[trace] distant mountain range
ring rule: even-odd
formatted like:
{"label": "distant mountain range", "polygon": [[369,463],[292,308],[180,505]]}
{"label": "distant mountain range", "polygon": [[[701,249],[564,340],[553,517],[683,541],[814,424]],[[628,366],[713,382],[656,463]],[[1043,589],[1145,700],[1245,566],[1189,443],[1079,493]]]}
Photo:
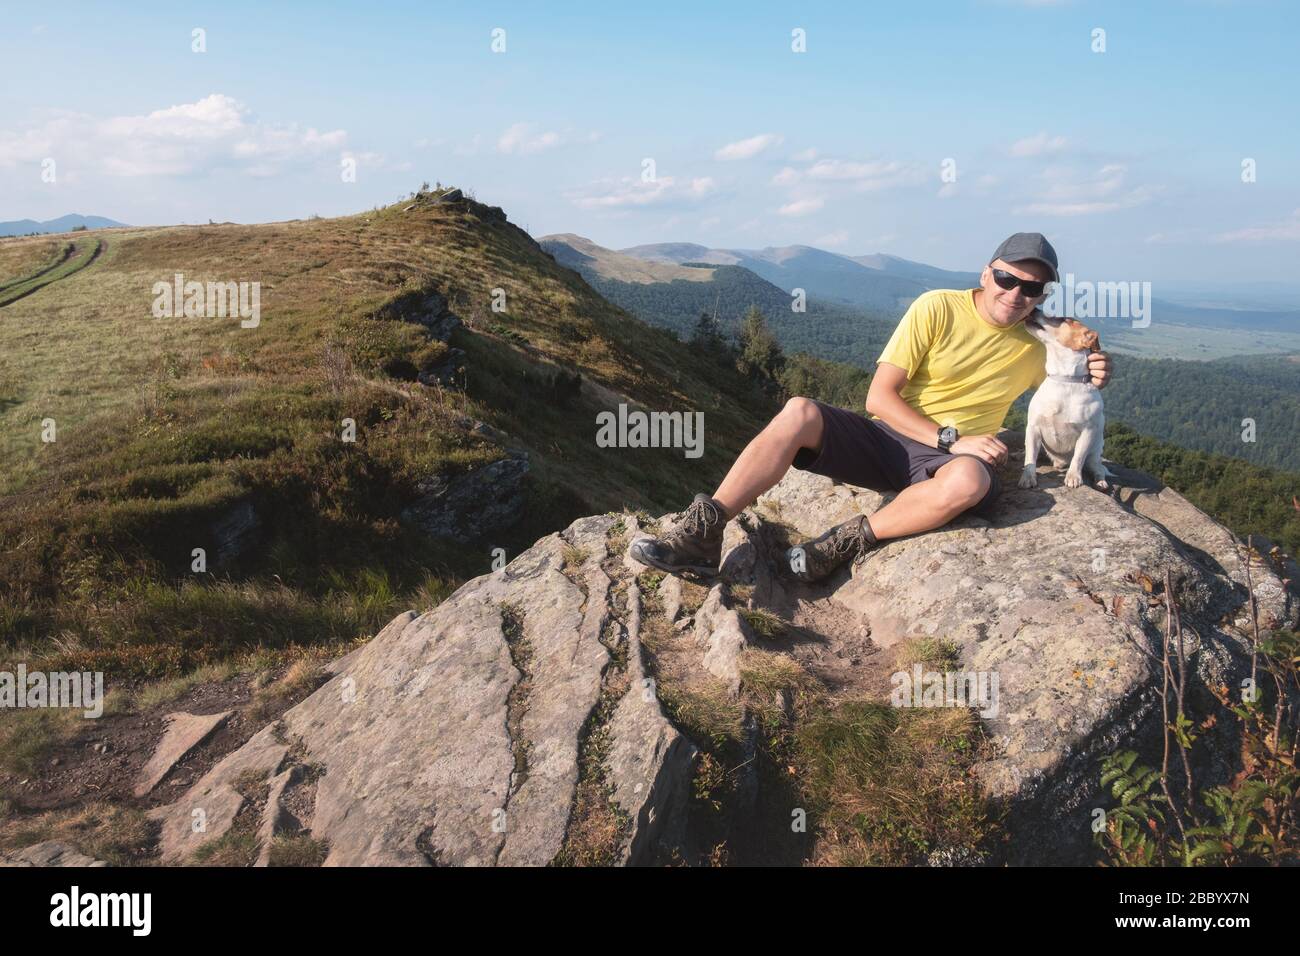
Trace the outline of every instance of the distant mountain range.
{"label": "distant mountain range", "polygon": [[[791,291],[801,288],[827,306],[837,305],[897,320],[909,304],[922,292],[938,288],[970,288],[978,284],[978,273],[947,270],[886,254],[848,256],[802,245],[771,247],[757,250],[717,249],[694,243],[677,242],[640,245],[618,250],[605,249],[582,237],[564,233],[539,240],[558,260],[584,274],[586,278],[645,284],[671,283],[678,279],[696,282],[717,281],[725,269],[744,269],[785,293],[787,306]],[[1277,283],[1267,298],[1251,297],[1249,287],[1239,296],[1226,287],[1207,292],[1191,283],[1167,284],[1165,297],[1151,299],[1150,313],[1161,326],[1189,326],[1205,329],[1291,333],[1300,332],[1300,311],[1294,307],[1300,300],[1290,287]],[[1101,319],[1097,325],[1137,351],[1145,340],[1134,334],[1127,319]],[[610,298],[627,308],[616,293]]]}
{"label": "distant mountain range", "polygon": [[690,262],[737,266],[748,269],[788,293],[799,287],[819,298],[875,310],[894,311],[905,307],[921,293],[935,288],[970,287],[978,283],[978,274],[950,271],[884,254],[851,257],[803,245],[764,248],[759,250],[715,249],[689,243],[664,243],[636,246],[617,251],[622,255],[653,262],[682,264]]}
{"label": "distant mountain range", "polygon": [[[745,259],[746,266],[732,262],[741,257],[688,244],[673,245],[671,255],[663,251],[666,247],[637,247],[655,253],[644,257],[602,247],[580,236],[567,234],[542,237],[539,242],[559,263],[575,270],[602,296],[643,321],[672,330],[680,338],[689,340],[702,313],[714,316],[725,331],[734,332],[746,310],[757,305],[784,347],[792,351],[805,351],[817,357],[851,362],[870,368],[892,332],[903,307],[893,304],[881,307],[864,306],[821,294],[822,282],[780,286],[747,265],[759,261],[755,255]],[[803,287],[808,293],[803,313],[794,311],[790,288]],[[780,275],[780,263],[765,272]],[[844,259],[849,269],[865,269]]]}
{"label": "distant mountain range", "polygon": [[47,234],[69,232],[80,226],[90,229],[121,227],[127,224],[99,216],[84,216],[77,214],[71,214],[43,222],[30,219],[0,222],[0,236],[11,236],[36,234]]}

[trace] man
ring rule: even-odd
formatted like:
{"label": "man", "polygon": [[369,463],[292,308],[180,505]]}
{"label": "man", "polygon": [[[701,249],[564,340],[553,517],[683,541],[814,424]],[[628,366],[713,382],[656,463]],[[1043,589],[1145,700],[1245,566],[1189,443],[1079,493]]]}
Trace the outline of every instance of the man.
{"label": "man", "polygon": [[[788,571],[803,581],[820,581],[852,559],[860,559],[879,542],[940,527],[967,510],[987,517],[1001,488],[996,468],[1008,459],[1008,447],[995,436],[1014,400],[1045,379],[1045,347],[1021,325],[1046,297],[1048,284],[1059,281],[1057,253],[1040,233],[1016,233],[1001,244],[981,274],[979,289],[927,291],[911,305],[882,353],[866,399],[867,417],[802,397],[793,398],[740,455],[712,497],[698,493],[679,523],[658,539],[639,539],[630,552],[640,562],[670,572],[687,570],[706,575],[718,572],[724,524],[780,480],[791,465],[849,484],[898,495],[873,514],[855,517],[786,555]],[[1093,385],[1104,387],[1112,373],[1109,355],[1097,351],[1088,360]]]}

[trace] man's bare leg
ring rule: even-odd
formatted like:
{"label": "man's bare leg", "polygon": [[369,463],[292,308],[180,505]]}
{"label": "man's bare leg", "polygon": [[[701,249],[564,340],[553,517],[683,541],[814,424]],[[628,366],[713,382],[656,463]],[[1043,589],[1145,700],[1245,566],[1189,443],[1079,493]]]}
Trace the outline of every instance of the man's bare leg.
{"label": "man's bare leg", "polygon": [[[811,400],[793,397],[778,415],[743,450],[712,497],[727,510],[727,518],[733,517],[782,479],[801,447],[820,451],[823,427],[820,413]],[[877,540],[900,537],[938,528],[984,498],[989,488],[989,479],[983,465],[973,458],[960,457],[940,467],[932,478],[905,488],[890,502],[869,517],[869,524]]]}
{"label": "man's bare leg", "polygon": [[891,501],[869,516],[869,523],[877,540],[900,537],[941,527],[970,507],[980,502],[988,491],[990,479],[984,465],[972,457],[964,456],[948,462],[936,470],[934,477],[906,487]]}
{"label": "man's bare leg", "polygon": [[778,483],[788,470],[799,450],[805,446],[819,452],[821,447],[823,427],[821,413],[810,399],[796,397],[789,400],[781,411],[746,447],[738,457],[712,497],[726,509],[728,519],[738,514],[760,495]]}

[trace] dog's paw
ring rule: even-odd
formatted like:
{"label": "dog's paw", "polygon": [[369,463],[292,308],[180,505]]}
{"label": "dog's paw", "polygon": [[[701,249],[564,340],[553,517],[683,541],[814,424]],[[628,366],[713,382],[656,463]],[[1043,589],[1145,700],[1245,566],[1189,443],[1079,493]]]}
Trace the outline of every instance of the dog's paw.
{"label": "dog's paw", "polygon": [[1106,478],[1101,478],[1095,482],[1094,487],[1098,490],[1105,492],[1110,492],[1113,486],[1108,482]]}
{"label": "dog's paw", "polygon": [[1066,474],[1064,480],[1065,487],[1072,489],[1080,487],[1083,483],[1082,473],[1070,470]]}
{"label": "dog's paw", "polygon": [[1032,467],[1026,467],[1022,472],[1022,474],[1018,482],[1018,486],[1023,489],[1032,488],[1036,487],[1037,481],[1036,469]]}

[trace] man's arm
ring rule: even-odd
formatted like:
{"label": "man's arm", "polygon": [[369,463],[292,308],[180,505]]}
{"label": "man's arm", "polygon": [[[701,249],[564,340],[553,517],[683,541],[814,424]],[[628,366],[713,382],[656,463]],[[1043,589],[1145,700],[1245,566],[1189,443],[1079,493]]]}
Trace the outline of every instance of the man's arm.
{"label": "man's arm", "polygon": [[[874,415],[905,436],[930,447],[938,447],[938,425],[911,407],[901,396],[901,391],[908,380],[906,370],[886,362],[879,362],[866,398],[866,412]],[[993,436],[962,436],[951,446],[950,453],[975,455],[991,465],[997,465],[1006,460],[1009,452],[1005,444]]]}
{"label": "man's arm", "polygon": [[879,362],[870,385],[866,401],[866,410],[868,414],[877,416],[897,431],[918,442],[937,448],[938,424],[914,409],[901,398],[901,391],[908,381],[906,370],[890,363]]}

